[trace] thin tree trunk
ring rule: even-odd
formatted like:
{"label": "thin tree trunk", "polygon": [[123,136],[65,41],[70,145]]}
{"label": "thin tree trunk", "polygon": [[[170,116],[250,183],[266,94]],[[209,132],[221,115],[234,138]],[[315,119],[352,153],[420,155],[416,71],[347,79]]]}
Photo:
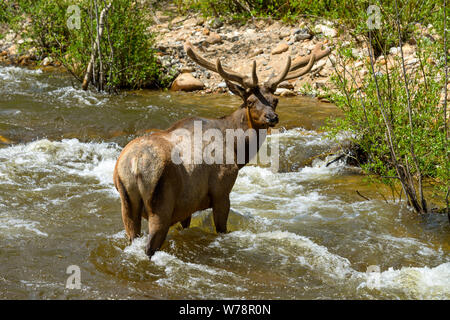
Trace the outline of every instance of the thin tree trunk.
{"label": "thin tree trunk", "polygon": [[406,179],[404,169],[398,162],[393,142],[394,139],[390,119],[386,115],[384,106],[380,92],[378,81],[374,68],[374,54],[372,51],[372,34],[369,30],[369,52],[370,62],[371,68],[375,83],[378,103],[386,129],[386,135],[388,145],[393,163],[400,181],[407,200],[409,202],[415,207],[416,207],[411,197],[412,196],[409,189],[409,186],[405,180]]}
{"label": "thin tree trunk", "polygon": [[[448,138],[447,117],[447,97],[448,91],[447,93],[448,77],[448,62],[447,41],[446,22],[447,18],[446,13],[447,9],[446,4],[446,0],[444,0],[444,45],[445,67],[445,72],[444,95],[443,114],[444,120],[444,127],[445,149],[445,154],[448,155]],[[450,223],[449,199],[450,187],[447,187],[446,197],[445,198],[447,215]]]}
{"label": "thin tree trunk", "polygon": [[[408,114],[410,130],[410,150],[416,170],[418,175],[418,179],[420,200],[420,213],[427,213],[427,206],[426,201],[423,194],[422,175],[417,158],[415,152],[414,143],[413,138],[414,138],[412,117],[412,113],[410,93],[407,79],[405,63],[402,45],[400,25],[398,8],[397,4],[397,0],[395,0],[396,20],[399,42],[401,57],[403,76],[404,83],[407,97],[407,102]],[[415,188],[413,183],[409,183],[411,188],[415,195],[416,193]],[[408,168],[408,173],[410,176],[410,171]]]}
{"label": "thin tree trunk", "polygon": [[[110,35],[109,24],[107,20],[105,23],[107,35],[108,42],[110,49],[109,69],[109,80],[111,81],[114,68],[114,63],[115,65],[114,58],[114,50],[111,42]],[[106,8],[107,5],[105,0],[103,0],[103,2]],[[110,88],[109,86],[108,91],[111,91],[111,87]]]}
{"label": "thin tree trunk", "polygon": [[97,44],[98,51],[99,65],[99,76],[98,91],[103,91],[104,78],[103,69],[102,53],[101,49],[100,38],[99,30],[104,28],[104,26],[100,24],[98,13],[98,7],[97,0],[94,0],[97,29],[96,27],[98,43]]}
{"label": "thin tree trunk", "polygon": [[92,78],[92,74],[93,66],[95,62],[96,56],[100,51],[99,50],[100,44],[100,40],[102,36],[104,28],[104,21],[106,17],[107,13],[110,8],[112,4],[111,2],[109,5],[102,10],[100,16],[99,20],[97,24],[97,35],[93,50],[92,51],[91,58],[87,68],[86,73],[83,80],[82,87],[83,90],[87,90],[87,89]]}

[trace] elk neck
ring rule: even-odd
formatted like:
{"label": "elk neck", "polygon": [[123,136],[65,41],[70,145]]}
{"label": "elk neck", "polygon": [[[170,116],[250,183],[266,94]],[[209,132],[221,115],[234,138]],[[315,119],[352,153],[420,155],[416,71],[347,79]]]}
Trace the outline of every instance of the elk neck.
{"label": "elk neck", "polygon": [[[257,139],[257,152],[263,143],[267,135],[258,129],[266,129],[268,128],[258,126],[253,120],[250,114],[249,108],[242,106],[237,110],[230,115],[223,118],[225,129],[241,129],[245,132],[250,129],[256,130],[256,136],[252,134],[252,137]],[[246,137],[245,142],[245,164],[239,165],[239,169],[242,167],[250,161],[253,155],[249,155],[249,139],[253,138]],[[235,144],[235,154],[237,154],[237,144]]]}

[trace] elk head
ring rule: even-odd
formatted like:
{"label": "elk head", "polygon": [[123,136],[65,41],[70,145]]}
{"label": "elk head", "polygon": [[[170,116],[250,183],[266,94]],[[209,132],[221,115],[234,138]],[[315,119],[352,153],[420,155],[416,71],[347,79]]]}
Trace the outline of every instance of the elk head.
{"label": "elk head", "polygon": [[283,71],[277,76],[270,77],[264,83],[260,84],[256,72],[256,62],[253,60],[251,76],[247,76],[224,67],[222,65],[219,58],[213,63],[207,60],[195,51],[191,42],[186,42],[184,47],[187,54],[191,59],[199,65],[207,69],[217,73],[224,79],[231,92],[242,98],[243,102],[241,108],[247,108],[247,117],[251,127],[261,128],[274,127],[278,122],[278,116],[275,111],[279,99],[273,94],[282,81],[297,78],[310,72],[315,62],[328,55],[332,51],[328,48],[323,50],[321,42],[315,46],[310,55],[298,58],[292,62],[289,56]]}

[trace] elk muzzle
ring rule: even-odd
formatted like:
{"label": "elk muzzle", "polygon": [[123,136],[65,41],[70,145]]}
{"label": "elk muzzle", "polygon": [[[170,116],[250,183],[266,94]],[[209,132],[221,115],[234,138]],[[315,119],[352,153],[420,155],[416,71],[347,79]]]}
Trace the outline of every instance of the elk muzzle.
{"label": "elk muzzle", "polygon": [[279,121],[278,115],[274,112],[269,112],[271,113],[266,113],[264,117],[265,117],[266,122],[270,127],[274,127]]}

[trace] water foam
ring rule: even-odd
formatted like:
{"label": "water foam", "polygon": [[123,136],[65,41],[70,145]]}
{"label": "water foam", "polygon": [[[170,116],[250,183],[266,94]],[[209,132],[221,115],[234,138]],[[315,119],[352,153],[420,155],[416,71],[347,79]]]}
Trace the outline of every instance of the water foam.
{"label": "water foam", "polygon": [[[115,144],[107,143],[83,143],[76,139],[65,139],[61,141],[50,141],[46,139],[42,139],[26,144],[22,144],[0,149],[0,175],[6,179],[8,183],[18,184],[22,184],[21,177],[24,175],[39,172],[47,173],[51,178],[53,177],[56,181],[61,180],[61,176],[74,175],[82,177],[94,178],[102,185],[112,187],[112,176],[115,162],[120,152],[120,147]],[[35,188],[37,184],[31,184]]]}
{"label": "water foam", "polygon": [[435,267],[404,267],[400,269],[389,268],[389,269],[380,273],[370,280],[361,273],[362,282],[358,285],[358,290],[366,288],[384,293],[393,293],[396,297],[412,299],[450,299],[450,262],[446,262]]}
{"label": "water foam", "polygon": [[2,234],[10,238],[21,237],[25,235],[35,235],[43,237],[48,237],[48,234],[38,229],[39,223],[35,221],[32,221],[21,219],[6,217],[0,217],[0,230],[2,230]]}
{"label": "water foam", "polygon": [[89,91],[86,91],[69,86],[67,87],[59,88],[52,91],[48,92],[48,94],[60,100],[66,101],[71,103],[71,106],[80,106],[85,107],[98,106],[103,105],[108,102],[109,99],[105,96],[100,96],[100,94],[95,94]]}
{"label": "water foam", "polygon": [[23,76],[31,75],[35,75],[42,74],[42,70],[38,69],[34,70],[26,69],[13,66],[7,66],[5,67],[0,67],[0,80],[11,81],[13,80],[16,81],[19,79],[23,78]]}
{"label": "water foam", "polygon": [[373,283],[369,274],[355,270],[348,259],[337,254],[331,252],[324,246],[318,244],[306,237],[289,232],[277,230],[268,232],[256,233],[245,231],[237,231],[219,237],[211,246],[216,246],[220,243],[238,239],[242,249],[251,251],[258,250],[267,250],[273,254],[283,257],[287,255],[294,257],[298,265],[308,268],[316,274],[322,275],[322,281],[328,282],[333,285],[342,285],[350,287],[357,291],[365,290],[365,296],[370,296],[375,292],[380,292],[388,298],[427,299],[450,299],[450,262],[444,263],[434,267],[406,267],[396,270],[393,267],[379,273],[378,281]]}

